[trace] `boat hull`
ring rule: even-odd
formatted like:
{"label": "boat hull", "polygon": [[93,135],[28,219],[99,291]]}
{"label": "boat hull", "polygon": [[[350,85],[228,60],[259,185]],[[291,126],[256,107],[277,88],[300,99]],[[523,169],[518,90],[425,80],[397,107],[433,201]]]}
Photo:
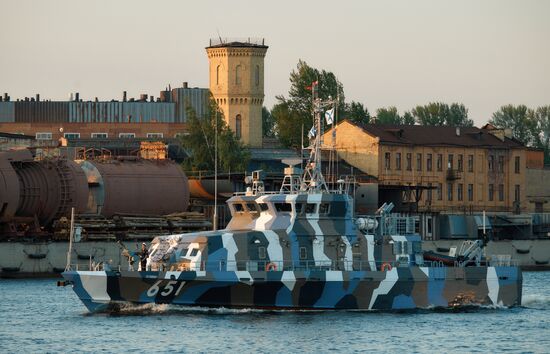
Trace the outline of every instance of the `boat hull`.
{"label": "boat hull", "polygon": [[464,268],[442,267],[404,267],[383,271],[268,271],[264,272],[230,271],[204,272],[200,271],[162,272],[69,271],[63,273],[63,277],[72,284],[77,295],[91,312],[100,311],[126,303],[137,304],[157,303],[188,306],[256,308],[301,309],[348,309],[371,310],[396,310],[422,308],[471,306],[515,306],[521,304],[522,284],[522,275],[519,267],[468,267]]}

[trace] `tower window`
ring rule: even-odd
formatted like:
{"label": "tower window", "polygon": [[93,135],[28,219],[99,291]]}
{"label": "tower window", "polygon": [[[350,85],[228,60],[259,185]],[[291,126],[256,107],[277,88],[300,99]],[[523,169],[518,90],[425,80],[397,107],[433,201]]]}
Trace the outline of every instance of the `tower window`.
{"label": "tower window", "polygon": [[255,70],[255,82],[256,86],[259,86],[260,82],[260,69],[259,65],[256,65]]}
{"label": "tower window", "polygon": [[240,139],[241,139],[242,133],[242,119],[240,114],[239,113],[236,117],[236,122],[235,133],[237,138]]}
{"label": "tower window", "polygon": [[220,66],[219,64],[216,68],[216,84],[219,85],[219,80],[220,70]]}
{"label": "tower window", "polygon": [[241,72],[242,70],[241,65],[237,65],[236,70],[236,85],[240,85],[241,83]]}

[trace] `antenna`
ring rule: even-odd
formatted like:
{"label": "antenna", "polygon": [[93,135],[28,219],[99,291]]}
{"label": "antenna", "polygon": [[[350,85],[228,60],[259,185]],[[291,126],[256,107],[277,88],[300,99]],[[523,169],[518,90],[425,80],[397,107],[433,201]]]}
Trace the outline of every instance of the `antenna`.
{"label": "antenna", "polygon": [[220,34],[219,29],[215,29],[217,30],[217,32],[220,42],[220,44],[224,44]]}

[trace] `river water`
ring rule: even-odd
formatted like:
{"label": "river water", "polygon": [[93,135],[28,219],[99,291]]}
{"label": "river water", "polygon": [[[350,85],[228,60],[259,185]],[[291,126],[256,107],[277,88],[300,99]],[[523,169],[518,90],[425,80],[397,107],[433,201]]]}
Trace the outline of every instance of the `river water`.
{"label": "river water", "polygon": [[420,352],[451,353],[550,352],[550,272],[524,272],[523,306],[514,308],[473,308],[457,311],[425,310],[401,313],[344,311],[299,312],[215,309],[189,309],[163,305],[151,305],[129,308],[117,315],[101,314],[90,315],[70,287],[57,288],[54,280],[0,280],[0,353],[33,352],[190,352],[268,352],[272,353],[295,352],[388,352],[411,353]]}

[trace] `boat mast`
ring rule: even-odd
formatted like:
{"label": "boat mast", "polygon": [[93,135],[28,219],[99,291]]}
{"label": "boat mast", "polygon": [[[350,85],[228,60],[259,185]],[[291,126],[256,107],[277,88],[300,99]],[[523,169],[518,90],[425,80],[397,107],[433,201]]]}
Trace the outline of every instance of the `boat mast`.
{"label": "boat mast", "polygon": [[321,170],[321,151],[323,128],[321,116],[323,108],[326,107],[335,105],[335,100],[330,99],[323,102],[318,96],[318,82],[316,81],[312,83],[313,118],[314,124],[310,132],[309,136],[313,135],[311,144],[309,145],[310,153],[309,160],[305,167],[300,190],[309,193],[328,193],[330,192]]}

